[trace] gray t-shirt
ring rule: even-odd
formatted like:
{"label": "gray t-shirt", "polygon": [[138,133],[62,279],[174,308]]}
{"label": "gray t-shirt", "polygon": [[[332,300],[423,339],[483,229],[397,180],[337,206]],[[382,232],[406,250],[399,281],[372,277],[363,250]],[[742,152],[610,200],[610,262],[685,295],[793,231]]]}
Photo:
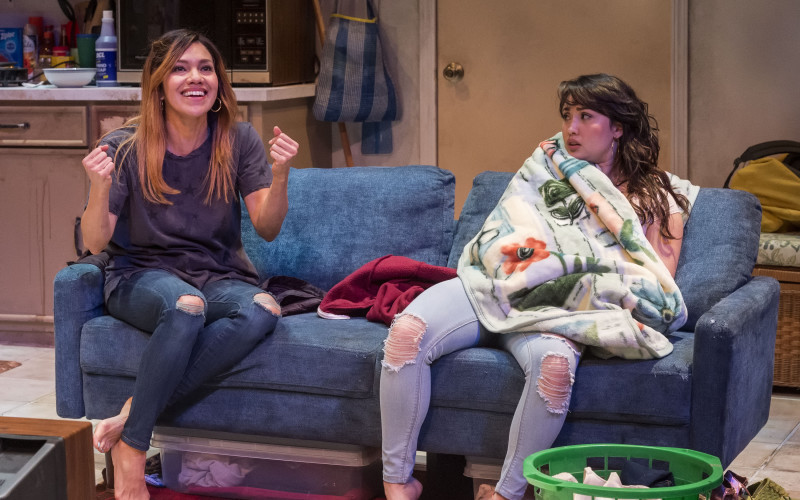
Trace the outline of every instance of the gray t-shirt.
{"label": "gray t-shirt", "polygon": [[[126,157],[124,164],[116,166],[118,175],[113,175],[108,210],[119,217],[108,250],[111,259],[106,269],[105,295],[107,299],[120,281],[143,269],[164,269],[199,289],[209,281],[231,278],[258,284],[258,274],[244,251],[241,239],[241,198],[259,189],[271,187],[272,174],[261,138],[249,123],[237,123],[234,128],[233,159],[235,174],[235,194],[227,201],[213,197],[209,205],[205,203],[207,175],[212,146],[212,135],[197,149],[186,156],[177,156],[167,151],[163,165],[163,177],[168,185],[181,192],[175,195],[165,194],[171,205],[148,202],[144,198],[140,184],[134,150]],[[113,156],[120,143],[132,133],[134,129],[122,129],[106,137],[101,143],[110,145],[107,154]]]}

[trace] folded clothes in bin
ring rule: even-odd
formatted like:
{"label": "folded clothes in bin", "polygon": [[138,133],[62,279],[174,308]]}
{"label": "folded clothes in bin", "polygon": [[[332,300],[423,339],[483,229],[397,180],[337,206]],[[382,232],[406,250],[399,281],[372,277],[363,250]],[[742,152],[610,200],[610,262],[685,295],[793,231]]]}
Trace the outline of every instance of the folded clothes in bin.
{"label": "folded clothes in bin", "polygon": [[178,480],[181,485],[188,487],[228,487],[241,485],[247,474],[252,471],[254,467],[245,463],[239,463],[242,459],[217,454],[195,453],[185,453],[182,458],[182,465]]}
{"label": "folded clothes in bin", "polygon": [[[587,497],[596,499],[605,498],[630,499],[696,500],[700,497],[710,500],[712,491],[722,483],[723,472],[719,459],[714,456],[688,449],[634,445],[604,444],[588,444],[567,446],[539,451],[526,458],[524,464],[524,474],[529,483],[533,485],[536,496],[541,500],[573,500]],[[611,487],[603,480],[606,487],[561,479],[557,476],[562,473],[579,476],[588,467],[601,478],[619,475],[627,461],[636,462],[653,471],[668,471],[674,476],[674,486],[662,486],[650,488]]]}
{"label": "folded clothes in bin", "polygon": [[[639,484],[624,484],[616,472],[610,472],[608,480],[604,479],[595,472],[589,466],[584,469],[582,484],[586,485],[616,488],[648,488],[648,486]],[[563,472],[553,476],[554,478],[576,483],[578,482],[578,479],[568,472]],[[573,500],[592,500],[592,496],[573,493]],[[601,496],[595,500],[604,500]]]}
{"label": "folded clothes in bin", "polygon": [[640,484],[651,488],[662,487],[670,487],[675,485],[674,475],[668,470],[652,469],[633,461],[627,460],[623,465],[620,477],[623,484]]}

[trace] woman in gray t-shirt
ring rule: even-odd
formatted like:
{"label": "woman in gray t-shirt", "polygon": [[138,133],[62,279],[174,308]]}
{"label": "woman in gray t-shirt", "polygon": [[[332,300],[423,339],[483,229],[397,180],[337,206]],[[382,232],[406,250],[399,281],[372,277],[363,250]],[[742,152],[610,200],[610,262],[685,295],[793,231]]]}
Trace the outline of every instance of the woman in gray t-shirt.
{"label": "woman in gray t-shirt", "polygon": [[152,334],[138,370],[134,391],[118,415],[101,421],[96,427],[93,444],[101,452],[112,452],[116,492],[124,498],[148,498],[144,476],[145,456],[156,419],[165,408],[237,363],[274,329],[281,311],[274,298],[257,287],[257,273],[243,250],[240,231],[241,195],[258,234],[269,241],[277,237],[288,208],[287,191],[289,165],[299,145],[276,126],[269,142],[273,163],[270,168],[261,138],[249,124],[235,122],[238,106],[218,49],[204,35],[188,30],[175,30],[154,41],[143,69],[141,113],[124,127],[107,135],[82,161],[92,186],[81,224],[84,242],[91,253],[108,252],[111,261],[106,269],[105,298],[109,314]]}

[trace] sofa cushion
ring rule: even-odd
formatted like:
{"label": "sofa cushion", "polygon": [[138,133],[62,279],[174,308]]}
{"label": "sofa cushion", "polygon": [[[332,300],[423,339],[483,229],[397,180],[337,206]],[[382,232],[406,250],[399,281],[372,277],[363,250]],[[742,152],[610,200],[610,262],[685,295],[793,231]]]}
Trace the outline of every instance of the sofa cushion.
{"label": "sofa cushion", "polygon": [[478,174],[473,180],[473,184],[458,219],[452,247],[448,260],[448,266],[456,268],[462,252],[465,246],[480,230],[489,214],[496,205],[514,175],[510,172],[503,172],[485,171]]}
{"label": "sofa cushion", "polygon": [[[587,354],[583,357],[577,371],[570,408],[570,419],[589,419],[667,425],[685,425],[690,421],[691,398],[691,369],[693,346],[693,333],[679,332],[669,337],[675,348],[669,356],[655,360],[600,359]],[[524,383],[524,374],[512,355],[504,351],[490,348],[471,348],[443,357],[432,366],[432,406],[469,410],[496,411],[512,414],[518,402]]]}
{"label": "sofa cushion", "polygon": [[[382,344],[387,332],[385,325],[369,322],[360,318],[349,320],[323,320],[313,313],[282,317],[273,333],[265,338],[249,355],[211,384],[215,386],[286,391],[356,398],[368,398],[375,395],[376,368],[382,355]],[[147,343],[148,335],[133,327],[110,316],[103,316],[89,321],[84,325],[81,340],[81,369],[87,374],[135,377]],[[118,352],[125,352],[126,356],[120,357]]]}
{"label": "sofa cushion", "polygon": [[646,360],[624,360],[619,358],[601,359],[587,354],[580,362],[576,376],[570,410],[571,418],[667,425],[686,425],[690,422],[694,334],[680,331],[668,336],[674,348],[671,354],[660,359]]}
{"label": "sofa cushion", "polygon": [[693,330],[699,318],[720,300],[750,280],[757,256],[760,232],[761,208],[758,199],[752,194],[742,191],[718,188],[701,188],[685,227],[683,244],[676,274],[676,282],[684,297],[689,314],[683,329]]}
{"label": "sofa cushion", "polygon": [[[358,399],[374,399],[377,406],[382,348],[388,330],[384,325],[357,318],[346,320],[324,320],[311,313],[282,317],[275,330],[244,359],[209,385],[218,388],[290,393]],[[617,359],[605,360],[585,356],[579,367],[570,408],[570,418],[632,422],[666,425],[682,425],[689,421],[691,386],[692,334],[678,332],[669,339],[676,345],[672,354],[659,360],[635,361]],[[431,406],[458,411],[480,411],[513,414],[525,382],[522,370],[510,354],[498,349],[483,347],[463,350],[444,357],[432,364]],[[88,376],[135,377],[147,342],[146,334],[111,316],[102,316],[85,323],[81,339],[81,369]],[[118,352],[126,352],[127,356],[119,357]],[[109,391],[93,391],[102,395]],[[631,390],[635,390],[636,397],[631,397]]]}
{"label": "sofa cushion", "polygon": [[389,254],[407,257],[433,265],[445,266],[452,244],[454,213],[454,177],[451,172],[432,166],[416,166],[395,167],[359,167],[328,169],[291,169],[288,188],[289,210],[280,233],[273,242],[266,242],[256,235],[245,210],[242,223],[242,236],[246,251],[263,279],[270,276],[283,275],[300,278],[326,290],[369,261]]}

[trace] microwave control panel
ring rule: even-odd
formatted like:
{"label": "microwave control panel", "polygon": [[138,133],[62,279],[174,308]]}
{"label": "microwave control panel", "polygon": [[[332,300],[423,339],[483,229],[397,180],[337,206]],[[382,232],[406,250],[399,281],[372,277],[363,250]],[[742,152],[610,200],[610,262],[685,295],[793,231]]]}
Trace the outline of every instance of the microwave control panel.
{"label": "microwave control panel", "polygon": [[250,0],[234,2],[234,24],[232,36],[234,42],[232,67],[238,69],[263,69],[268,66],[268,59],[267,28],[268,24],[266,4],[265,0],[256,1]]}

